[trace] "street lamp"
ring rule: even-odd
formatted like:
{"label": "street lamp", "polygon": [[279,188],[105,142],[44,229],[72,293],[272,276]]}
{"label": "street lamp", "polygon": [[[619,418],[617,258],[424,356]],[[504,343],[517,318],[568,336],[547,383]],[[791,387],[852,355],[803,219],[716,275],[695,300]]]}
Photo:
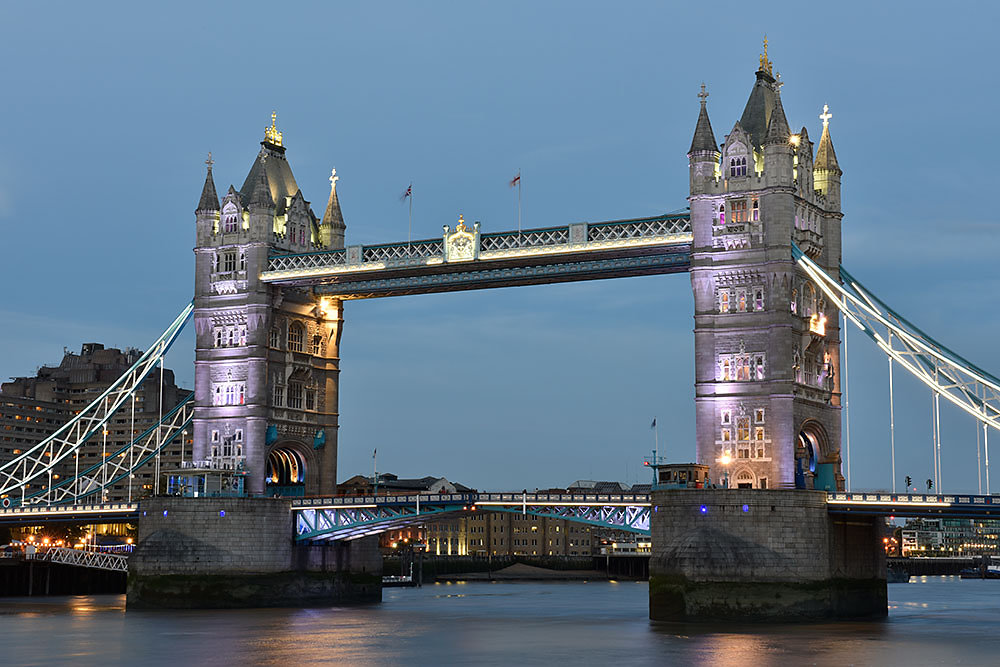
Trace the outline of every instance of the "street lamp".
{"label": "street lamp", "polygon": [[724,471],[724,488],[729,488],[729,474],[728,467],[731,462],[731,456],[729,450],[723,452],[723,454],[720,459],[720,462],[725,466]]}

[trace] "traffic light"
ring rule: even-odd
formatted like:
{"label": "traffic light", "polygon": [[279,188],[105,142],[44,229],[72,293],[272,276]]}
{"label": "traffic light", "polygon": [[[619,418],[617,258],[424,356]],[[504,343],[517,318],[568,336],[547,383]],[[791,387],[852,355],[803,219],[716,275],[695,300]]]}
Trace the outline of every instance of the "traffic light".
{"label": "traffic light", "polygon": [[929,492],[933,487],[933,480],[929,479],[928,478],[926,482],[927,488]]}
{"label": "traffic light", "polygon": [[912,479],[908,474],[905,478],[905,485],[908,490],[912,485]]}

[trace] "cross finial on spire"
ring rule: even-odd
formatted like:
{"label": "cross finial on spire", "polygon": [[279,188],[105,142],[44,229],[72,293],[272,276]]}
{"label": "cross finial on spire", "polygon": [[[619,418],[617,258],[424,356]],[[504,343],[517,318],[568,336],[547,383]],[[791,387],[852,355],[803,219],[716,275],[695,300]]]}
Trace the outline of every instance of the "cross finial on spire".
{"label": "cross finial on spire", "polygon": [[763,52],[760,56],[759,62],[760,64],[760,70],[770,75],[772,72],[772,63],[769,59],[768,54],[768,40],[765,34],[763,42]]}
{"label": "cross finial on spire", "polygon": [[829,113],[829,108],[827,104],[824,104],[823,113],[819,117],[823,122],[824,129],[828,128],[830,118],[832,118],[832,114]]}
{"label": "cross finial on spire", "polygon": [[208,170],[211,170],[213,165],[214,165],[214,160],[213,160],[211,151],[209,151],[205,162],[206,166],[207,164]]}
{"label": "cross finial on spire", "polygon": [[336,170],[334,167],[331,171],[331,175],[329,179],[331,183],[331,188],[335,189],[335,184],[339,179],[339,178],[336,174]]}
{"label": "cross finial on spire", "polygon": [[701,91],[697,95],[700,99],[702,105],[706,104],[706,101],[709,94],[706,90],[706,86],[704,82],[701,85]]}

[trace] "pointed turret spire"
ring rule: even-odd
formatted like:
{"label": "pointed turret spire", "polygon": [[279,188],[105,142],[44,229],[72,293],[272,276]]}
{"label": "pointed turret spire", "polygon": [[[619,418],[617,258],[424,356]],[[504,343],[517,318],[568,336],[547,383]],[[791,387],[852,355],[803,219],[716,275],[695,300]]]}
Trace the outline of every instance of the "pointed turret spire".
{"label": "pointed turret spire", "polygon": [[700,99],[700,111],[695,131],[689,153],[708,151],[717,152],[718,148],[711,125],[707,110],[707,98],[709,94],[706,90],[705,84],[701,83],[701,92],[697,95]]}
{"label": "pointed turret spire", "polygon": [[785,115],[781,101],[780,94],[775,94],[774,99],[774,106],[770,116],[765,143],[769,144],[778,143],[787,143],[791,135],[790,129]]}
{"label": "pointed turret spire", "polygon": [[329,199],[321,224],[334,226],[342,229],[346,227],[343,217],[336,188],[336,181],[340,179],[336,174],[336,169],[332,169],[330,178],[331,188]]}
{"label": "pointed turret spire", "polygon": [[214,212],[220,210],[220,206],[216,191],[212,173],[212,167],[214,163],[211,152],[209,152],[208,157],[206,161],[207,169],[206,177],[198,207],[196,211]]}
{"label": "pointed turret spire", "polygon": [[840,172],[840,170],[830,135],[829,128],[829,119],[833,117],[829,112],[829,106],[824,104],[823,114],[819,115],[823,122],[823,131],[815,160],[814,168],[818,170],[833,171]]}
{"label": "pointed turret spire", "polygon": [[275,205],[267,175],[267,171],[265,167],[267,156],[262,152],[259,158],[262,167],[258,171],[258,177],[250,196],[248,204],[248,207],[260,207],[273,208]]}

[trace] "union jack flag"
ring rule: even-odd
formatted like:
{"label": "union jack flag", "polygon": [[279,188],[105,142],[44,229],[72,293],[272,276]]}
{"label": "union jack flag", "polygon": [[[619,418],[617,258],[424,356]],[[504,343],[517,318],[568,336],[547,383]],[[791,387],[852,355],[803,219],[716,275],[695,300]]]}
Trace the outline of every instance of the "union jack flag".
{"label": "union jack flag", "polygon": [[401,196],[399,201],[405,201],[407,198],[412,197],[412,184],[410,184]]}

